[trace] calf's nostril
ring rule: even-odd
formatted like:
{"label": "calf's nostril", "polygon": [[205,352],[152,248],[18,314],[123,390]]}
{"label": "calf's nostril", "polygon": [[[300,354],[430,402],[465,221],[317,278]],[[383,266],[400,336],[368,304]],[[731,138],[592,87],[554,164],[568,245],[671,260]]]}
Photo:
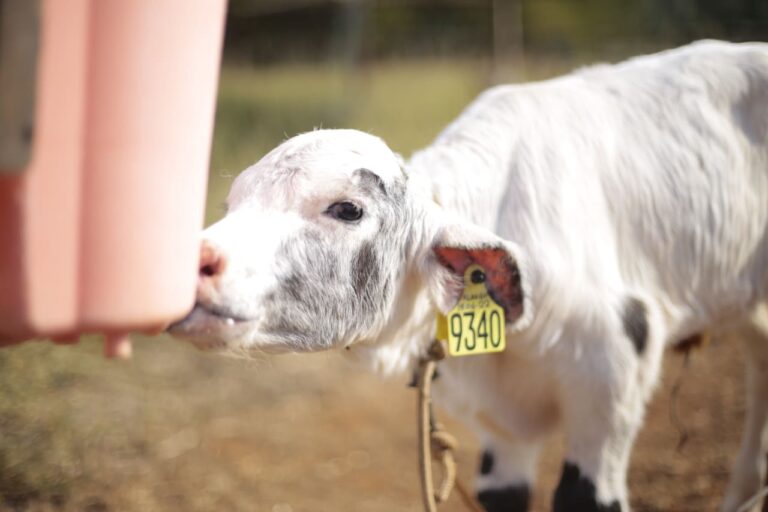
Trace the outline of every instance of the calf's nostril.
{"label": "calf's nostril", "polygon": [[201,249],[199,272],[200,278],[211,278],[220,274],[223,270],[223,266],[224,262],[222,256],[212,247],[204,243]]}
{"label": "calf's nostril", "polygon": [[216,274],[215,267],[211,264],[205,264],[207,265],[203,265],[200,269],[200,274],[201,276],[210,277],[214,276]]}

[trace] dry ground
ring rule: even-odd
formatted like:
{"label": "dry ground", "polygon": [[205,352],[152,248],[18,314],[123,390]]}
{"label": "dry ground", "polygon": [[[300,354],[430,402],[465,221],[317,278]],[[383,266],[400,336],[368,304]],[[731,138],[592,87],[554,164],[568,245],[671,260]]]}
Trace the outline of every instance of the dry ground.
{"label": "dry ground", "polygon": [[[38,427],[65,430],[65,447],[46,446],[52,440],[15,431],[20,450],[26,442],[61,452],[57,459],[26,461],[41,467],[57,485],[33,489],[38,474],[28,475],[23,465],[6,464],[3,475],[5,483],[17,472],[22,486],[17,496],[6,487],[6,510],[119,511],[386,511],[419,511],[415,447],[415,395],[400,381],[383,381],[355,369],[336,355],[288,356],[262,361],[240,361],[202,354],[171,340],[138,340],[136,357],[131,363],[104,363],[95,371],[81,371],[78,361],[86,360],[88,369],[98,357],[98,346],[92,341],[77,349],[57,348],[41,345],[11,349],[3,361],[17,372],[31,371],[37,357],[47,357],[62,382],[45,396],[39,396],[19,405],[25,415],[38,417]],[[669,420],[670,387],[681,366],[680,357],[668,356],[664,383],[650,406],[648,420],[633,454],[630,484],[636,511],[714,511],[726,481],[728,469],[737,445],[743,411],[740,353],[734,345],[716,341],[705,352],[694,354],[679,398],[679,415],[691,437],[681,452],[676,450],[680,434]],[[542,478],[536,493],[536,510],[546,510],[559,472],[559,441],[555,438],[542,466]],[[463,443],[459,456],[461,477],[469,483],[476,466],[476,443],[457,423],[447,422]],[[464,510],[455,496],[444,510],[457,512]]]}

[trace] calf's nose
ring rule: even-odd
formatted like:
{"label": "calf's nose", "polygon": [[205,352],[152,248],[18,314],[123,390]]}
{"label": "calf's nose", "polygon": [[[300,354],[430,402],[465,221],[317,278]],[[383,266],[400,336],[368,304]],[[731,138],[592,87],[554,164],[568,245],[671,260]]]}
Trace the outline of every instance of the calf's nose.
{"label": "calf's nose", "polygon": [[214,280],[223,273],[225,266],[225,258],[218,249],[207,241],[202,241],[199,268],[199,283],[209,282]]}

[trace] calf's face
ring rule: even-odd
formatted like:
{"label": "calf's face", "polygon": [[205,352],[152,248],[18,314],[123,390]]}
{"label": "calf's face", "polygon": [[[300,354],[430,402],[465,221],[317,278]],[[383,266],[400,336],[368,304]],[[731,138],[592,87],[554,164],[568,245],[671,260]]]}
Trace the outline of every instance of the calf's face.
{"label": "calf's face", "polygon": [[397,303],[405,300],[404,293],[413,294],[413,286],[404,286],[406,278],[431,288],[437,307],[447,310],[461,293],[460,277],[471,258],[497,261],[507,285],[511,283],[515,290],[501,290],[509,300],[508,322],[522,316],[522,289],[516,264],[504,242],[473,226],[444,224],[410,191],[398,157],[378,138],[352,130],[321,130],[294,137],[272,151],[236,179],[228,196],[226,217],[204,231],[195,309],[169,329],[174,335],[186,338],[202,348],[228,348],[274,352],[323,350],[363,341],[374,341],[390,320]]}

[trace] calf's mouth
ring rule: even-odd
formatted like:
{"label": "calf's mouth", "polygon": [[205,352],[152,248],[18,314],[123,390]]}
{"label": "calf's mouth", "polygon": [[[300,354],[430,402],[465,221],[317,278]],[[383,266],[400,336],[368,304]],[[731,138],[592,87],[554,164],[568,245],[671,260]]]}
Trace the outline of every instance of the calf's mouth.
{"label": "calf's mouth", "polygon": [[[181,335],[190,334],[197,330],[194,325],[200,323],[200,319],[213,319],[218,323],[223,323],[226,327],[231,327],[251,321],[252,319],[237,315],[222,306],[208,305],[197,302],[186,316],[170,324],[166,330],[168,333]],[[204,325],[200,325],[202,331],[207,330]]]}

